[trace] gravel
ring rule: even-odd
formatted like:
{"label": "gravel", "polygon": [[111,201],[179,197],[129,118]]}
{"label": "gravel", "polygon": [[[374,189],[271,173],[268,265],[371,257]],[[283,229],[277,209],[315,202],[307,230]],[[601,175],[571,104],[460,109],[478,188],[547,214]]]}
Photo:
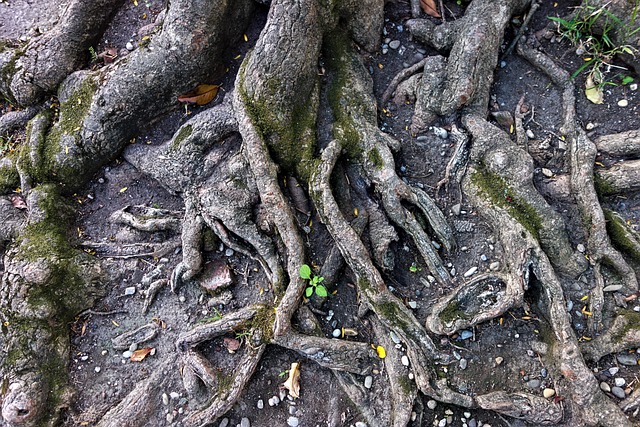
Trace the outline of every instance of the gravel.
{"label": "gravel", "polygon": [[611,393],[616,397],[620,399],[625,399],[626,397],[624,390],[620,387],[615,386],[611,388]]}

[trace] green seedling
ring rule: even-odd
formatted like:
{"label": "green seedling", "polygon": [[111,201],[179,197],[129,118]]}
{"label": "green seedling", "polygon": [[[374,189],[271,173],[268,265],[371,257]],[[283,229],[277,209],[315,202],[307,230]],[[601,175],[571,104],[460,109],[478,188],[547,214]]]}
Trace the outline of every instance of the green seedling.
{"label": "green seedling", "polygon": [[419,271],[418,267],[417,266],[414,261],[414,264],[413,262],[409,268],[409,271],[413,273],[415,273]]}
{"label": "green seedling", "polygon": [[279,377],[284,377],[288,375],[289,371],[288,369],[283,371],[278,374]]}
{"label": "green seedling", "polygon": [[214,314],[213,316],[206,318],[202,319],[196,323],[202,324],[203,323],[208,323],[216,321],[221,320],[223,316],[222,315],[216,308],[213,308]]}
{"label": "green seedling", "polygon": [[[558,17],[548,17],[557,24],[560,34],[578,48],[577,51],[582,55],[585,62],[572,74],[572,79],[583,71],[587,72],[587,80],[591,80],[591,85],[601,86],[613,83],[606,80],[604,75],[611,68],[622,68],[614,66],[611,62],[614,56],[621,53],[635,55],[636,49],[625,42],[640,30],[634,25],[639,8],[637,1],[628,24],[624,22],[618,17],[609,11],[606,6],[596,7],[586,4],[579,7],[574,15],[569,21]],[[613,33],[618,33],[618,42],[613,41]]]}
{"label": "green seedling", "polygon": [[304,264],[300,267],[300,277],[304,279],[309,280],[309,284],[305,290],[305,294],[307,298],[311,297],[315,290],[315,294],[321,297],[327,297],[328,293],[326,287],[320,283],[324,281],[324,279],[322,276],[312,275],[311,269],[308,265]]}

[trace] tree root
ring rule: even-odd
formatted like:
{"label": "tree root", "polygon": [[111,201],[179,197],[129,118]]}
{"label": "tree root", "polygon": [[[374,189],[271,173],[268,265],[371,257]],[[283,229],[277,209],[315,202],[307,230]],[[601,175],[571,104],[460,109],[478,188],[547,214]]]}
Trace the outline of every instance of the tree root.
{"label": "tree root", "polygon": [[640,156],[640,130],[633,130],[625,132],[597,137],[594,142],[599,152],[618,157],[631,157]]}

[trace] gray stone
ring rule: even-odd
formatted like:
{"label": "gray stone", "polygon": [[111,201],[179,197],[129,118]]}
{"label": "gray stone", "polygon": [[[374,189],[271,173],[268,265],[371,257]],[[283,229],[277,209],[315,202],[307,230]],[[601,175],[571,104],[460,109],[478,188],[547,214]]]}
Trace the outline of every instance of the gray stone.
{"label": "gray stone", "polygon": [[623,387],[626,383],[625,379],[617,377],[617,378],[614,379],[614,382],[615,386],[619,387]]}
{"label": "gray stone", "polygon": [[467,422],[468,427],[477,427],[477,420],[476,422],[475,418],[471,418],[473,419],[470,419],[468,423]]}
{"label": "gray stone", "polygon": [[244,417],[241,420],[240,426],[243,427],[250,427],[250,422],[248,418]]}
{"label": "gray stone", "polygon": [[600,389],[605,392],[611,392],[611,388],[608,383],[604,382],[601,382],[600,385]]}
{"label": "gray stone", "polygon": [[288,411],[290,415],[292,415],[296,414],[297,410],[297,407],[292,405],[291,407],[290,405]]}
{"label": "gray stone", "polygon": [[620,399],[625,399],[626,397],[624,390],[620,387],[615,386],[611,388],[611,393],[616,397]]}
{"label": "gray stone", "polygon": [[539,388],[541,384],[540,380],[534,379],[533,380],[529,380],[526,384],[528,388],[534,389]]}
{"label": "gray stone", "polygon": [[468,363],[467,359],[463,358],[459,361],[459,366],[461,370],[467,369]]}
{"label": "gray stone", "polygon": [[264,407],[264,401],[261,399],[257,401],[257,408],[259,409],[263,409]]}
{"label": "gray stone", "polygon": [[468,330],[463,330],[461,331],[460,332],[460,339],[465,340],[470,338],[473,337],[473,332],[472,332]]}
{"label": "gray stone", "polygon": [[223,418],[219,425],[219,427],[228,427],[229,423],[229,419],[227,418]]}
{"label": "gray stone", "polygon": [[291,427],[297,427],[299,424],[299,419],[296,417],[292,416],[287,419],[287,425]]}
{"label": "gray stone", "polygon": [[169,396],[165,393],[163,393],[162,396],[162,401],[165,406],[169,404]]}
{"label": "gray stone", "polygon": [[339,338],[341,335],[341,330],[339,329],[334,329],[332,333],[332,336],[335,338]]}
{"label": "gray stone", "polygon": [[430,400],[427,402],[427,406],[430,410],[434,410],[436,408],[437,404],[438,403],[434,400]]}
{"label": "gray stone", "polygon": [[631,354],[627,353],[621,353],[616,356],[616,357],[619,363],[629,366],[633,366],[637,365],[637,360],[635,356]]}
{"label": "gray stone", "polygon": [[355,423],[355,427],[367,427],[367,424],[361,421],[359,421]]}
{"label": "gray stone", "polygon": [[401,42],[398,40],[394,40],[389,43],[389,47],[392,49],[398,49],[400,46]]}

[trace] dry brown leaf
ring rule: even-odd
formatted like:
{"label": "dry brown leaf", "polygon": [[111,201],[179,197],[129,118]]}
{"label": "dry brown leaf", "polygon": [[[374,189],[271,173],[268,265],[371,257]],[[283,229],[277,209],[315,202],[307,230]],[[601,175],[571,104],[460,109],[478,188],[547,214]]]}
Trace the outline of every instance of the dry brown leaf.
{"label": "dry brown leaf", "polygon": [[10,195],[10,200],[13,206],[18,209],[26,209],[28,208],[24,200],[20,195],[15,194],[11,196]]}
{"label": "dry brown leaf", "polygon": [[190,104],[195,104],[201,106],[209,103],[216,97],[219,87],[218,85],[212,85],[202,84],[197,86],[194,90],[178,97],[178,101]]}
{"label": "dry brown leaf", "polygon": [[289,376],[287,380],[283,385],[288,391],[289,389],[289,394],[294,398],[299,398],[300,390],[300,367],[299,369],[300,364],[297,362],[293,362],[289,371]]}
{"label": "dry brown leaf", "polygon": [[431,16],[438,18],[442,17],[441,16],[437,9],[436,5],[435,0],[420,0],[420,3],[421,7],[425,13]]}
{"label": "dry brown leaf", "polygon": [[105,64],[109,64],[114,62],[114,61],[117,57],[118,56],[117,49],[113,47],[108,47],[110,48],[107,48],[97,56],[97,58],[103,60]]}
{"label": "dry brown leaf", "polygon": [[226,337],[224,337],[223,343],[224,345],[230,353],[233,353],[239,349],[241,345],[240,341],[234,338]]}
{"label": "dry brown leaf", "polygon": [[140,362],[144,360],[153,350],[153,348],[148,347],[146,348],[139,349],[133,352],[130,358],[130,360],[136,362]]}

